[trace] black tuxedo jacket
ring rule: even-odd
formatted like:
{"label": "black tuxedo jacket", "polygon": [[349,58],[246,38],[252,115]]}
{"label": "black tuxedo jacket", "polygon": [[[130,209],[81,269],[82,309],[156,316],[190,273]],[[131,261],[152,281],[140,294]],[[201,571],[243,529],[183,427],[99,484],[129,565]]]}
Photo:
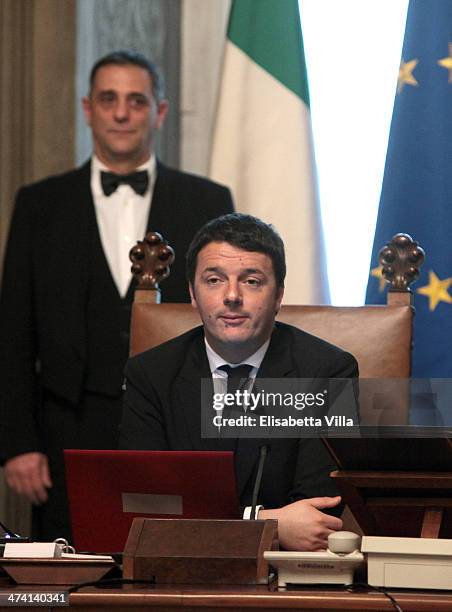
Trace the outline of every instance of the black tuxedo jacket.
{"label": "black tuxedo jacket", "polygon": [[[124,411],[120,434],[120,449],[155,450],[215,450],[215,440],[202,438],[200,420],[201,378],[211,378],[205,347],[203,328],[198,327],[175,339],[130,359],[126,367],[126,392],[124,398]],[[276,439],[271,441],[271,448],[265,465],[259,502],[267,508],[280,507],[295,500],[324,495],[338,495],[329,474],[334,467],[319,439]],[[258,373],[258,378],[345,378],[358,376],[357,363],[353,356],[297,328],[276,322],[269,347]],[[262,440],[241,438],[237,442],[235,457],[237,485],[241,506],[251,505],[251,494]]]}
{"label": "black tuxedo jacket", "polygon": [[[56,396],[76,405],[82,392],[86,373],[86,324],[85,309],[90,263],[89,258],[92,227],[97,228],[94,206],[90,186],[90,162],[80,168],[62,175],[50,177],[20,190],[17,197],[6,251],[0,305],[0,421],[5,440],[1,444],[0,457],[5,459],[20,453],[40,449],[33,420],[40,388],[46,388]],[[184,270],[184,255],[195,232],[208,220],[233,211],[231,196],[228,189],[205,179],[168,168],[158,163],[148,228],[160,232],[175,249],[176,259],[171,275],[162,286],[162,301],[181,302],[189,300]]]}

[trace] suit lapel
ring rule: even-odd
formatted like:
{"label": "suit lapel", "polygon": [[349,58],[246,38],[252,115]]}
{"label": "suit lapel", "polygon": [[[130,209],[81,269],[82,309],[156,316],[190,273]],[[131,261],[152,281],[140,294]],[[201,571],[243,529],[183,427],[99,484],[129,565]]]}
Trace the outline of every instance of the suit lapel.
{"label": "suit lapel", "polygon": [[[210,369],[206,353],[202,328],[199,328],[199,333],[195,338],[187,354],[186,358],[173,387],[172,403],[175,408],[174,413],[181,414],[190,449],[208,450],[213,449],[215,442],[211,439],[201,437],[201,401],[209,401],[213,388]],[[202,379],[207,380],[201,388]],[[204,393],[202,397],[202,388]]]}
{"label": "suit lapel", "polygon": [[[291,355],[291,348],[282,338],[281,330],[275,326],[272,335],[271,341],[256,378],[256,386],[259,386],[259,379],[292,377],[296,374]],[[241,496],[253,471],[259,456],[259,450],[260,446],[268,441],[267,439],[247,438],[240,438],[237,443],[235,460],[236,462],[237,486],[239,498]]]}
{"label": "suit lapel", "polygon": [[62,202],[59,208],[60,214],[58,218],[56,234],[61,236],[62,243],[58,253],[62,255],[58,262],[58,266],[64,276],[64,281],[59,286],[68,288],[61,294],[61,298],[67,302],[64,311],[68,313],[72,321],[67,324],[66,328],[71,335],[71,342],[77,354],[83,361],[86,357],[85,316],[86,297],[89,275],[89,257],[91,240],[96,224],[93,201],[90,186],[90,161],[74,172],[67,184],[66,192],[62,196]]}

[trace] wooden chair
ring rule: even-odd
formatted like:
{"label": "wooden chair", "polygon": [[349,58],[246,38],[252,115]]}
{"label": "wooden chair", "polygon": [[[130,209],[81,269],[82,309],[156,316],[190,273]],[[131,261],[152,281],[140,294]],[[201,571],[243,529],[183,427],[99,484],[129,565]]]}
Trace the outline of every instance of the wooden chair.
{"label": "wooden chair", "polygon": [[[380,262],[382,266],[382,278],[388,283],[387,304],[354,307],[316,306],[283,306],[277,318],[281,321],[297,326],[352,353],[358,361],[361,379],[385,379],[391,401],[390,407],[384,403],[380,406],[369,400],[369,406],[360,397],[360,415],[369,426],[402,425],[408,424],[410,362],[414,311],[412,294],[409,287],[418,274],[424,258],[423,250],[407,234],[397,234],[380,252]],[[132,312],[130,354],[134,355],[168,340],[200,324],[199,313],[188,304],[160,304],[159,284],[168,274],[174,255],[164,240],[157,233],[151,233],[131,251],[132,270],[138,281]],[[345,498],[361,526],[367,534],[387,533],[394,518],[387,511],[395,506],[400,510],[401,503],[395,501],[402,474],[393,474],[390,480],[387,473],[352,472],[341,470],[334,474]],[[430,496],[427,500],[419,494],[417,512],[422,518],[406,522],[408,531],[417,530],[425,517],[423,535],[438,536],[441,520]],[[372,492],[381,485],[388,494],[386,499],[382,493],[377,504],[366,494],[371,485]],[[406,393],[391,394],[390,386],[393,379],[398,380],[399,391],[402,378],[406,383]],[[411,483],[418,491],[420,480],[405,479],[403,486],[407,491]],[[447,474],[446,486],[452,482],[452,474]],[[344,440],[345,444],[358,444],[357,440]],[[341,466],[341,457],[336,456],[337,463]],[[360,443],[365,445],[367,440],[359,439]],[[441,488],[436,481],[437,491]],[[410,535],[402,531],[401,535]]]}

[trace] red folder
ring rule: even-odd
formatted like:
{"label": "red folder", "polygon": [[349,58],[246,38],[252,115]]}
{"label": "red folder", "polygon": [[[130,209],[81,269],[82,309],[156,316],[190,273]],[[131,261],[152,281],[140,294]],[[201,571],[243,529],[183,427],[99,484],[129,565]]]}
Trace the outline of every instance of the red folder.
{"label": "red folder", "polygon": [[152,518],[169,518],[232,519],[239,518],[239,507],[236,490],[233,452],[226,451],[120,451],[98,450],[64,450],[66,477],[74,547],[79,551],[106,552],[122,552],[133,520],[137,516]]}

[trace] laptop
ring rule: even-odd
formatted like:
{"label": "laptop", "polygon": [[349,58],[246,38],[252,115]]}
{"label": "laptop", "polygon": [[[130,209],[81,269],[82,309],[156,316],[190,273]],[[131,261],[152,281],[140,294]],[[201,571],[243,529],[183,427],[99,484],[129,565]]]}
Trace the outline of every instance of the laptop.
{"label": "laptop", "polygon": [[74,546],[77,551],[102,552],[114,553],[123,551],[132,522],[134,517],[164,518],[225,519],[239,519],[239,506],[236,489],[233,451],[124,451],[102,450],[64,450],[69,505]]}

